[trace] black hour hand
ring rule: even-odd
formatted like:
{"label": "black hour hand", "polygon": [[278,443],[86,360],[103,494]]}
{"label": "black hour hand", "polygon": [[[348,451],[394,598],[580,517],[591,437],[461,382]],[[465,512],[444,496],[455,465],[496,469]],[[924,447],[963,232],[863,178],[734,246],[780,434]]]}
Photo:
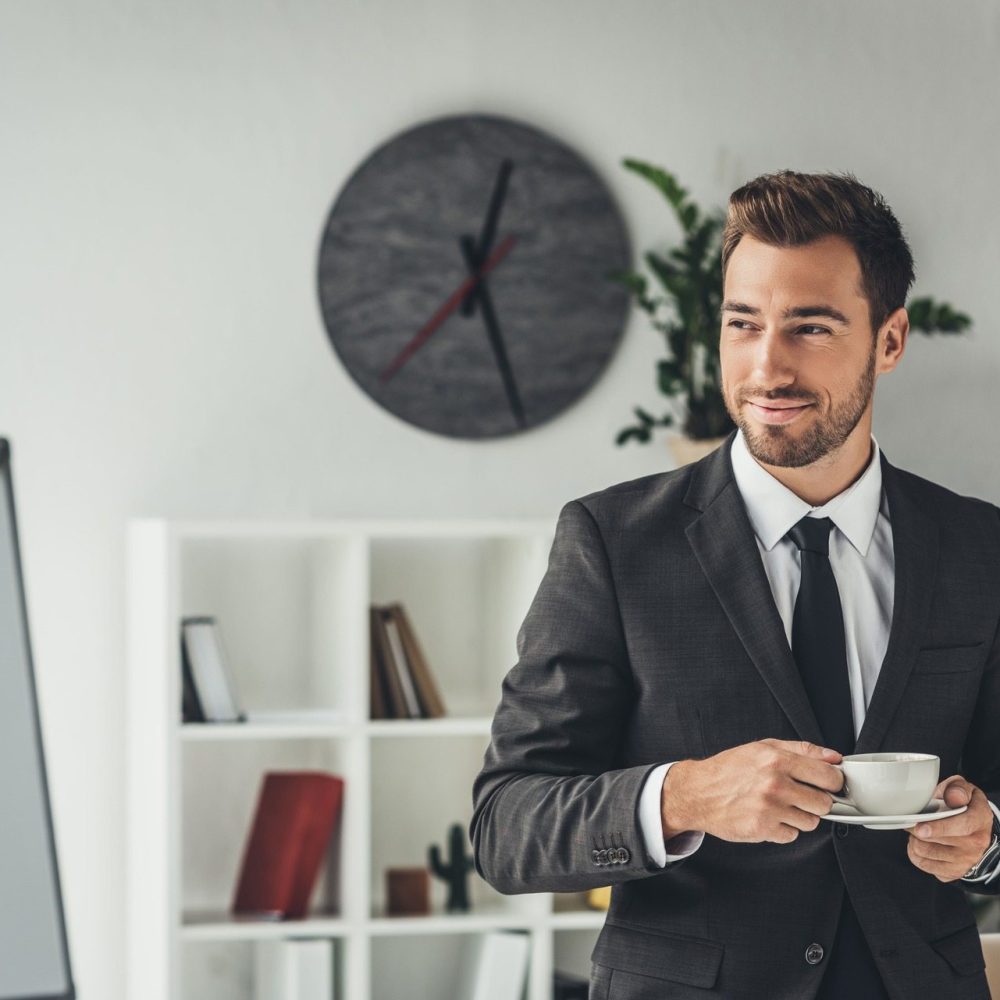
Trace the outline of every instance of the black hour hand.
{"label": "black hour hand", "polygon": [[[514,166],[513,161],[505,158],[499,167],[487,212],[476,249],[478,258],[482,260],[490,253],[496,233],[497,224],[504,201],[510,176]],[[475,289],[466,296],[462,304],[461,311],[463,316],[471,316],[475,307],[477,296]]]}

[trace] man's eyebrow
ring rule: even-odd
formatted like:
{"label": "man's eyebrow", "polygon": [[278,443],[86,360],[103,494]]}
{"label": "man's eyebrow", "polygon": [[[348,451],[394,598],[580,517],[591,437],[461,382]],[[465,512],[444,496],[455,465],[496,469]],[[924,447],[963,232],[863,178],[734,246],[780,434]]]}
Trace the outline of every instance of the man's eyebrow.
{"label": "man's eyebrow", "polygon": [[[846,326],[850,324],[847,316],[840,311],[827,304],[816,304],[793,307],[784,311],[781,317],[785,319],[819,317],[831,319]],[[754,316],[760,316],[760,310],[746,303],[727,301],[722,306],[722,312],[731,312]]]}

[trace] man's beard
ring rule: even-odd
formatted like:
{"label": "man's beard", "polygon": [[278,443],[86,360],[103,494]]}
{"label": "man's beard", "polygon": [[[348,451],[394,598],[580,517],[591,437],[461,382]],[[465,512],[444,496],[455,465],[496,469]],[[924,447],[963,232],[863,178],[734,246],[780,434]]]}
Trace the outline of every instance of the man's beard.
{"label": "man's beard", "polygon": [[[735,411],[727,398],[726,404],[731,417],[741,430],[750,453],[758,462],[776,467],[797,468],[812,464],[842,445],[859,422],[872,397],[875,380],[875,347],[873,343],[866,365],[851,393],[839,404],[835,405],[826,419],[819,418],[800,438],[793,438],[782,425],[771,425],[761,430],[754,427],[741,407]],[[776,399],[809,399],[789,388],[777,394],[749,393],[757,398]]]}

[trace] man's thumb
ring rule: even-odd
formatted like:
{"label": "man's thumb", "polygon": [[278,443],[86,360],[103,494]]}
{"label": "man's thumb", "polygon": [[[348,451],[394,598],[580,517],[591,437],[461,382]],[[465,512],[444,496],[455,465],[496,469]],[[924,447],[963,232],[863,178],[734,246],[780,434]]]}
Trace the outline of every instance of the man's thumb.
{"label": "man's thumb", "polygon": [[954,783],[948,786],[945,791],[945,798],[948,804],[963,805],[969,803],[969,795],[967,789],[961,784]]}

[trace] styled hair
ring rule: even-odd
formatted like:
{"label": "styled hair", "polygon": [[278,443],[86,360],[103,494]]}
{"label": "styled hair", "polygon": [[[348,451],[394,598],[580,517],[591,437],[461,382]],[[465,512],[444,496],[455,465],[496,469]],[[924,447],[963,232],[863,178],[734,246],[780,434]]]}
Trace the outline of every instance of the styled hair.
{"label": "styled hair", "polygon": [[874,335],[893,311],[905,305],[907,293],[914,280],[914,262],[900,224],[882,196],[847,173],[804,174],[787,170],[754,178],[731,194],[722,239],[722,273],[724,277],[730,256],[744,235],[776,247],[797,247],[826,236],[840,236],[849,242],[858,256],[861,275],[861,292],[867,300]]}

